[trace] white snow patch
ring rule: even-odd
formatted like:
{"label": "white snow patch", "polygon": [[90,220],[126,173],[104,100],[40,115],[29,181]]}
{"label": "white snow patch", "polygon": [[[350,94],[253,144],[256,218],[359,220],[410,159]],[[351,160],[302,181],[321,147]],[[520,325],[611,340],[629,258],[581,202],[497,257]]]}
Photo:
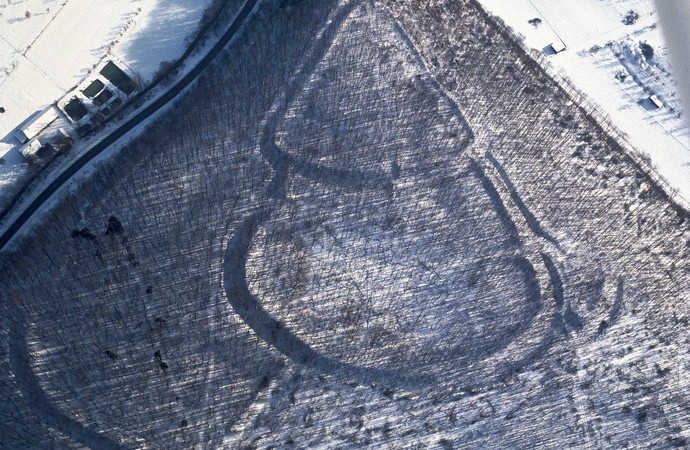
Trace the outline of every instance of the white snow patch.
{"label": "white snow patch", "polygon": [[[667,50],[661,34],[652,0],[582,0],[575,2],[555,2],[547,0],[479,0],[488,11],[500,17],[512,28],[524,37],[527,46],[548,54],[548,46],[553,42],[563,41],[566,51],[548,55],[548,61],[558,75],[569,81],[588,98],[589,102],[626,137],[630,144],[642,154],[650,157],[653,164],[660,173],[686,200],[690,200],[690,134],[684,118],[669,67]],[[623,20],[630,10],[638,15],[634,24],[626,25]],[[642,53],[642,43],[649,44],[655,53],[647,59]],[[649,100],[652,95],[656,95],[662,106],[658,109]],[[540,23],[529,23],[533,19],[540,19]]]}
{"label": "white snow patch", "polygon": [[[0,115],[0,142],[15,146],[19,144],[13,139],[14,129],[30,116],[59,99],[83,80],[104,58],[109,57],[122,61],[142,80],[150,80],[162,61],[177,59],[188,46],[186,40],[195,30],[203,12],[212,0],[25,0],[21,2],[0,3],[0,107],[5,109]],[[21,164],[21,160],[6,160],[6,164]]]}

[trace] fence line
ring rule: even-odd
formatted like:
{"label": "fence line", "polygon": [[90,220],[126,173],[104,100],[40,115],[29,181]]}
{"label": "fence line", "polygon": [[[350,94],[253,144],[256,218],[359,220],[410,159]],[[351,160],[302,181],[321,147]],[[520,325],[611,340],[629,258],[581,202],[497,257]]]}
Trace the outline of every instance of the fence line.
{"label": "fence line", "polygon": [[612,122],[611,118],[589,99],[574,83],[570,78],[555,69],[551,63],[543,53],[535,49],[528,49],[521,43],[517,44],[538,64],[549,77],[554,80],[573,102],[579,106],[605,133],[615,141],[639,169],[646,173],[653,182],[668,196],[671,201],[686,210],[690,212],[690,201],[684,196],[664,177],[654,165],[649,156],[643,154],[632,145],[625,134]]}

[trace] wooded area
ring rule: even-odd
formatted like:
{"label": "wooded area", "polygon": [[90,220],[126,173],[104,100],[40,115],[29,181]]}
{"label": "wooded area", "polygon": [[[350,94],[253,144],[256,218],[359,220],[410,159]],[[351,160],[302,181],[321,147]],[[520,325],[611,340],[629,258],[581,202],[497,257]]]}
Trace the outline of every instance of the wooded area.
{"label": "wooded area", "polygon": [[191,448],[349,447],[426,448],[666,448],[684,446],[687,420],[689,218],[592,118],[515,44],[507,31],[470,1],[265,1],[244,31],[181,101],[76,187],[0,261],[0,440],[10,447]]}

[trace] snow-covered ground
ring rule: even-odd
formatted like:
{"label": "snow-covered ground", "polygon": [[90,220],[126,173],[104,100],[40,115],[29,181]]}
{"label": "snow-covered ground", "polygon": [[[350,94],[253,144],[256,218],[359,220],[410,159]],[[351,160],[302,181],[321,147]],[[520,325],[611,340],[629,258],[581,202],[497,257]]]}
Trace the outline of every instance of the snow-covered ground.
{"label": "snow-covered ground", "polygon": [[[668,54],[657,19],[652,0],[580,0],[576,2],[556,2],[548,0],[479,0],[487,10],[503,19],[507,24],[524,37],[527,46],[544,52],[555,70],[586,95],[590,101],[627,137],[630,144],[643,154],[648,156],[661,174],[686,200],[690,200],[690,135],[670,71]],[[550,43],[565,43],[566,50],[556,54],[548,50]],[[648,98],[655,94],[662,105],[658,109]],[[653,52],[650,57],[647,44]]]}
{"label": "snow-covered ground", "polygon": [[177,58],[185,51],[187,38],[195,31],[203,12],[212,0],[31,0],[19,1],[0,0],[0,107],[5,110],[0,115],[0,157],[4,162],[0,167],[0,188],[16,179],[16,174],[28,172],[28,166],[19,153],[18,142],[12,137],[15,128],[36,112],[59,99],[76,86],[107,56],[121,62],[142,81],[149,81],[162,62]]}

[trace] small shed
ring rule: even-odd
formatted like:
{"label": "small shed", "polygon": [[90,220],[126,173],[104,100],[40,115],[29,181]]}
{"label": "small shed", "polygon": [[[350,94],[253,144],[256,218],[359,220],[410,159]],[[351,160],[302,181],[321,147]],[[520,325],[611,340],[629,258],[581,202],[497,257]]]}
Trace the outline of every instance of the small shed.
{"label": "small shed", "polygon": [[49,106],[19,128],[15,132],[14,136],[20,143],[24,144],[36,136],[58,118],[59,116],[57,109],[53,106]]}
{"label": "small shed", "polygon": [[27,144],[22,147],[20,151],[23,156],[30,162],[37,166],[41,166],[48,162],[57,155],[61,153],[66,153],[71,149],[73,142],[72,138],[63,128],[59,128],[57,132],[49,136],[42,135],[38,138],[33,139]]}
{"label": "small shed", "polygon": [[557,54],[561,52],[566,50],[566,45],[560,40],[550,43],[549,47],[553,54]]}
{"label": "small shed", "polygon": [[650,95],[648,99],[651,104],[657,109],[659,109],[663,107],[663,104],[657,95]]}

